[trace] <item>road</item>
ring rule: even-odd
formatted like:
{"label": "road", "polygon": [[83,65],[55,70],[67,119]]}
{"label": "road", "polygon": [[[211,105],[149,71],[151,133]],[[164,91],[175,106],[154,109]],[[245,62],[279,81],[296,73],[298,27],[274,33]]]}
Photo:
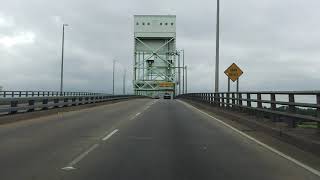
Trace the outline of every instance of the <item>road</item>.
{"label": "road", "polygon": [[311,180],[320,178],[316,175],[245,137],[208,116],[177,100],[164,100],[137,99],[128,101],[115,103],[78,111],[62,113],[45,117],[3,125],[0,126],[0,158],[1,180],[48,180],[52,179],[57,180],[124,180],[128,179],[151,180],[208,180],[219,179],[237,180],[241,179],[250,180]]}

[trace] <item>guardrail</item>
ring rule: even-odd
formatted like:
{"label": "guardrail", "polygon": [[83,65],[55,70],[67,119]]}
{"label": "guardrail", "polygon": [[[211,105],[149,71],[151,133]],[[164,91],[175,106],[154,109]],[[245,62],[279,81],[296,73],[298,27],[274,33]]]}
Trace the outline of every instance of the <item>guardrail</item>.
{"label": "guardrail", "polygon": [[8,98],[4,98],[0,99],[0,113],[5,114],[14,114],[18,112],[31,112],[37,110],[46,110],[52,108],[72,106],[75,106],[84,104],[97,103],[114,100],[126,99],[138,97],[142,97],[144,96],[130,95],[117,95],[113,96],[107,95],[88,95],[84,96],[61,96],[39,97],[30,97]]}
{"label": "guardrail", "polygon": [[[266,117],[272,119],[273,122],[283,121],[288,123],[288,127],[293,128],[297,127],[297,124],[303,122],[315,122],[318,129],[320,128],[320,91],[265,91],[261,92],[232,92],[210,93],[194,93],[179,95],[178,98],[184,98],[198,101],[202,102],[207,103],[214,106],[228,109],[237,110],[243,112],[253,113],[258,116]],[[295,100],[300,98],[300,101],[306,101],[304,102],[299,102]]]}
{"label": "guardrail", "polygon": [[107,95],[103,93],[79,92],[69,92],[51,91],[0,91],[0,98],[5,98],[10,97],[14,98],[15,97],[39,97],[58,96],[88,96],[103,95]]}

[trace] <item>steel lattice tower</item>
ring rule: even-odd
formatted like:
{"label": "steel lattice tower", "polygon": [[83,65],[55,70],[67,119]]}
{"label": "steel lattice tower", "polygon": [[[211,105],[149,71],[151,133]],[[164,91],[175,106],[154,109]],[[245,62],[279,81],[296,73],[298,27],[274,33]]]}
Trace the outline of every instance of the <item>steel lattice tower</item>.
{"label": "steel lattice tower", "polygon": [[134,57],[133,82],[135,94],[151,96],[157,95],[161,95],[167,92],[174,96],[176,92],[176,77],[177,72],[176,61],[178,54],[176,50],[176,15],[134,15]]}

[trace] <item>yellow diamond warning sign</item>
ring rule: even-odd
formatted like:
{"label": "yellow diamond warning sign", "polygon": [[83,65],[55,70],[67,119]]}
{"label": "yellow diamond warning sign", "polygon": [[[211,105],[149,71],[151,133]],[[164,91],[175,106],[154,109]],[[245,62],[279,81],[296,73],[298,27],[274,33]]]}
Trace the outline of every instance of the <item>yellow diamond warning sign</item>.
{"label": "yellow diamond warning sign", "polygon": [[243,71],[234,63],[228,68],[223,72],[233,81],[233,82],[237,80],[243,73]]}

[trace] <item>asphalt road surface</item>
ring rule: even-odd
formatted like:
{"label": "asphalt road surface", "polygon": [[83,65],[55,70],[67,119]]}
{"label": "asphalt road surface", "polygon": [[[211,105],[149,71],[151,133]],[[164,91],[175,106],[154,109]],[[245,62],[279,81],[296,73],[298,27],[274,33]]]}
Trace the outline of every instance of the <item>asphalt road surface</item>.
{"label": "asphalt road surface", "polygon": [[243,136],[210,117],[177,100],[165,100],[136,99],[128,101],[116,103],[78,111],[62,113],[46,117],[4,125],[0,125],[0,180],[48,180],[52,179],[75,180],[223,180],[307,180],[320,179],[320,177],[291,161],[282,157],[266,148]]}

